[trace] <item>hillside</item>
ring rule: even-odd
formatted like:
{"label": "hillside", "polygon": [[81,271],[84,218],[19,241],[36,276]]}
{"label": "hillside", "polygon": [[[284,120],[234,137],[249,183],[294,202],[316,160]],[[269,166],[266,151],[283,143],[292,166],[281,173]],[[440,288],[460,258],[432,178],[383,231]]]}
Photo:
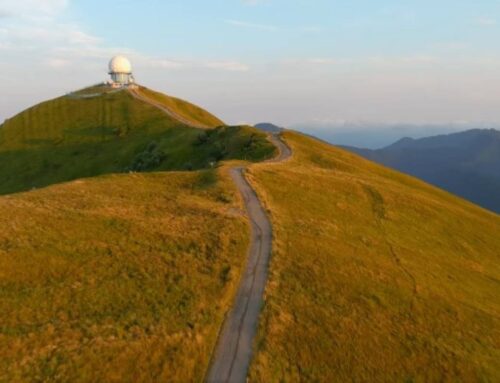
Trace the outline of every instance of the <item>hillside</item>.
{"label": "hillside", "polygon": [[[0,175],[8,181],[0,186],[2,194],[57,183],[41,189],[0,196],[0,349],[0,381],[143,382],[204,380],[223,321],[233,303],[248,251],[250,222],[230,171],[245,165],[228,159],[261,161],[277,151],[262,132],[250,127],[219,127],[212,117],[171,100],[141,88],[142,92],[196,124],[212,128],[193,128],[126,92],[105,92],[102,87],[93,87],[34,107],[8,121],[1,129]],[[264,303],[250,376],[250,382],[301,381],[499,381],[500,296],[500,217],[440,189],[304,135],[286,131],[282,134],[294,153],[287,161],[254,163],[244,173],[266,207],[272,223],[272,255]]]}
{"label": "hillside", "polygon": [[259,123],[253,126],[256,128],[266,132],[274,133],[278,133],[282,131],[284,129],[283,128],[271,123]]}
{"label": "hillside", "polygon": [[255,164],[250,171],[251,181],[270,212],[274,233],[274,247],[264,309],[261,317],[257,350],[250,373],[251,382],[304,381],[338,382],[347,381],[406,381],[410,382],[461,381],[499,381],[500,297],[500,217],[430,185],[365,160],[353,154],[295,133],[285,132],[285,139],[294,151],[293,159],[281,164]]}
{"label": "hillside", "polygon": [[128,91],[111,91],[108,87],[94,86],[35,106],[6,121],[0,128],[0,194],[4,194],[37,188],[61,182],[104,174],[133,171],[186,170],[208,168],[218,161],[229,159],[261,160],[272,155],[274,147],[268,143],[263,133],[253,128],[244,126],[229,127],[209,113],[189,103],[141,87],[140,92],[171,109],[184,120],[205,126],[212,129],[199,129],[182,123],[155,107],[135,98]]}
{"label": "hillside", "polygon": [[0,197],[0,374],[0,382],[62,381],[67,382],[182,382],[202,380],[225,312],[230,304],[245,258],[249,234],[236,190],[225,169],[217,171],[153,173],[141,174],[110,175],[53,186],[40,190]]}
{"label": "hillside", "polygon": [[369,159],[417,177],[423,180],[469,200],[495,212],[500,213],[500,131],[492,129],[482,130],[477,129],[458,133],[417,139],[405,138],[385,148],[377,150],[350,148],[348,149]]}

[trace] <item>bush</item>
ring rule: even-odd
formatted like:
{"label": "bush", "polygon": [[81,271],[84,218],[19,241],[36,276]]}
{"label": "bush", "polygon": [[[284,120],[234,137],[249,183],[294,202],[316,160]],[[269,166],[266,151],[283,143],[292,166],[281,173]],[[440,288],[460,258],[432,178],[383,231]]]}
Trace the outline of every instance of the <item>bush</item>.
{"label": "bush", "polygon": [[151,170],[158,167],[165,160],[166,156],[164,152],[159,149],[156,142],[150,142],[144,151],[136,155],[133,160],[132,163],[127,170],[130,171],[136,171],[138,172]]}
{"label": "bush", "polygon": [[209,135],[207,132],[203,131],[204,132],[199,133],[195,142],[193,143],[197,146],[203,145],[203,144],[207,143],[209,139]]}
{"label": "bush", "polygon": [[225,146],[225,145],[222,144],[218,142],[216,143],[215,143],[213,148],[211,151],[211,157],[215,158],[216,162],[223,160],[226,156],[227,156],[228,152]]}

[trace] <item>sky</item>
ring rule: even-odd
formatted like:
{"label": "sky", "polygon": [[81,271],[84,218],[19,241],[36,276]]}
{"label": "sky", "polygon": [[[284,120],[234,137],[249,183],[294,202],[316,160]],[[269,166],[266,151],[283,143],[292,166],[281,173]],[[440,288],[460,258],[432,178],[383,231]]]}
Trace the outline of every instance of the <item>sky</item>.
{"label": "sky", "polygon": [[0,122],[34,104],[107,79],[107,63],[114,54],[124,54],[131,59],[137,82],[159,91],[189,100],[205,108],[231,124],[268,121],[287,126],[298,124],[334,125],[349,122],[395,124],[500,123],[500,1],[493,0],[218,0],[0,0]]}

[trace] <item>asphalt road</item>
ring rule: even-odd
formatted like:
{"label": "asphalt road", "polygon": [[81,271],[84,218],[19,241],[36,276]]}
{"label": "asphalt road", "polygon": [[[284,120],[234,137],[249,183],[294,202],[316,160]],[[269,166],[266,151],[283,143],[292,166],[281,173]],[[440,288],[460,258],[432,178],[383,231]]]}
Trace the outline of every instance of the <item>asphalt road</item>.
{"label": "asphalt road", "polygon": [[135,98],[151,105],[161,110],[171,117],[184,124],[189,126],[206,129],[207,126],[200,124],[195,123],[181,116],[173,111],[165,105],[152,99],[141,93],[139,89],[128,89],[129,93]]}
{"label": "asphalt road", "polygon": [[[237,167],[230,170],[232,177],[244,200],[246,209],[251,225],[251,243],[246,267],[232,308],[225,319],[218,341],[207,378],[208,383],[245,383],[252,355],[252,344],[257,331],[258,320],[263,301],[263,296],[267,280],[268,265],[272,247],[272,226],[258,197],[253,189],[244,176],[244,167]],[[191,126],[204,127],[195,125],[177,114],[165,106],[149,98],[137,90],[128,90],[134,97],[155,107],[181,122]],[[279,134],[269,134],[269,139],[279,150],[279,154],[274,158],[266,162],[275,163],[284,161],[291,157],[292,151],[282,140]]]}
{"label": "asphalt road", "polygon": [[[268,267],[272,246],[272,227],[263,207],[255,192],[244,176],[244,167],[231,168],[231,175],[243,198],[248,216],[251,224],[251,243],[246,267],[232,308],[227,315],[220,334],[206,382],[213,383],[242,383],[246,381],[248,370],[252,355],[252,344],[257,331],[258,320],[263,301],[263,296],[267,280]],[[291,156],[291,150],[281,139],[278,135],[271,135],[270,140],[279,148],[280,154],[269,162],[282,162]]]}

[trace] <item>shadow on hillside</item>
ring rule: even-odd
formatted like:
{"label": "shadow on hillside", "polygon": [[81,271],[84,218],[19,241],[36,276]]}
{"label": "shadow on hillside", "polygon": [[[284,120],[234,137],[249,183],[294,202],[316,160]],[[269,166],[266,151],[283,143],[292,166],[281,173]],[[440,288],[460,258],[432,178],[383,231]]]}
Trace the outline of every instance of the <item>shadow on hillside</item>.
{"label": "shadow on hillside", "polygon": [[[160,171],[187,171],[213,168],[220,160],[239,159],[253,161],[261,161],[274,155],[275,147],[261,134],[256,134],[254,130],[243,129],[239,127],[225,127],[207,132],[185,129],[143,136],[131,135],[100,141],[82,143],[52,142],[48,146],[45,139],[43,142],[23,141],[27,148],[0,152],[0,195],[26,191],[72,180],[116,173]],[[89,129],[83,133],[92,135],[96,133],[96,129]]]}

